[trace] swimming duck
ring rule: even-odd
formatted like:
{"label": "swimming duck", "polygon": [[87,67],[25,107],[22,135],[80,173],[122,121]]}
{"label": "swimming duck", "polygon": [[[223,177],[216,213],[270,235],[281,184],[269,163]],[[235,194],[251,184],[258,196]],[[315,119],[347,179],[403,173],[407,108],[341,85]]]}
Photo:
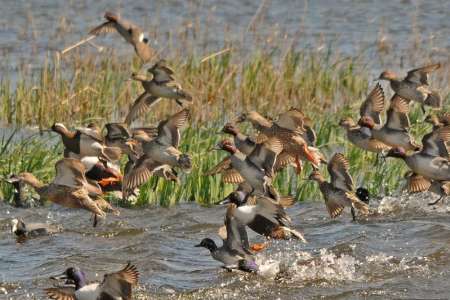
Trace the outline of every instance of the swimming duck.
{"label": "swimming duck", "polygon": [[445,144],[446,142],[450,141],[450,126],[446,126],[438,129],[429,134],[425,135],[422,141],[423,146],[421,151],[417,151],[409,155],[407,155],[405,150],[401,147],[397,147],[390,150],[387,155],[389,157],[395,157],[403,159],[407,165],[412,171],[415,174],[421,175],[422,180],[450,181],[450,168],[447,150]]}
{"label": "swimming duck", "polygon": [[[283,149],[286,153],[294,158],[297,166],[297,173],[301,172],[301,166],[300,159],[306,159],[310,161],[314,168],[317,168],[324,159],[323,155],[315,148],[309,147],[306,141],[301,136],[301,132],[300,127],[296,127],[297,131],[280,126],[275,122],[273,122],[265,118],[255,111],[252,111],[247,114],[243,114],[238,118],[237,122],[249,121],[257,131],[258,130],[260,133],[256,141],[260,142],[272,137],[278,138],[282,143]],[[281,125],[287,126],[282,121]]]}
{"label": "swimming duck", "polygon": [[190,104],[192,103],[192,96],[183,89],[180,84],[176,82],[172,76],[174,72],[166,64],[165,60],[160,60],[152,67],[147,71],[152,75],[151,79],[146,76],[141,74],[133,73],[131,77],[133,80],[140,81],[144,89],[144,91],[134,102],[126,118],[125,123],[129,124],[138,117],[146,112],[155,104],[163,98],[171,99],[175,100],[178,105],[184,107],[185,103]]}
{"label": "swimming duck", "polygon": [[304,238],[303,234],[298,231],[291,228],[291,220],[284,210],[283,206],[270,198],[258,195],[251,196],[242,191],[234,191],[221,203],[232,203],[236,205],[236,208],[230,211],[238,222],[247,226],[254,231],[268,238],[281,239],[288,239],[292,238],[299,239],[306,243],[306,239]]}
{"label": "swimming duck", "polygon": [[397,95],[409,101],[414,101],[420,103],[424,111],[424,105],[430,106],[434,108],[440,108],[442,105],[442,99],[438,92],[431,89],[428,82],[428,74],[438,69],[441,65],[439,63],[430,65],[415,69],[409,71],[404,79],[399,78],[393,71],[385,71],[380,74],[379,79],[382,80],[386,80],[390,82],[391,87]]}
{"label": "swimming duck", "polygon": [[113,32],[118,32],[127,42],[133,46],[137,55],[143,63],[149,62],[152,58],[156,57],[156,53],[151,47],[147,38],[145,37],[142,29],[136,25],[122,18],[118,15],[114,13],[110,12],[106,12],[104,16],[107,21],[94,28],[88,34],[97,36],[103,34]]}
{"label": "swimming duck", "polygon": [[50,128],[55,132],[61,135],[63,143],[65,148],[64,153],[64,157],[68,157],[81,159],[86,156],[98,156],[109,161],[117,161],[121,155],[121,149],[114,147],[109,147],[105,146],[103,137],[100,132],[100,130],[96,125],[91,123],[85,128],[79,128],[74,131],[69,130],[61,123],[56,123]]}
{"label": "swimming duck", "polygon": [[116,214],[120,213],[111,206],[108,202],[101,198],[101,190],[87,182],[85,175],[85,166],[78,160],[70,158],[65,158],[60,160],[55,164],[56,174],[55,178],[51,183],[46,185],[39,181],[33,174],[26,172],[20,174],[16,176],[16,180],[20,180],[34,188],[39,195],[41,199],[46,199],[52,202],[68,208],[81,208],[89,211],[94,214],[94,228],[97,224],[97,217],[105,217],[105,211],[111,211]]}
{"label": "swimming duck", "polygon": [[0,180],[4,181],[11,184],[13,187],[13,198],[14,206],[16,207],[20,207],[22,208],[31,206],[29,202],[28,204],[27,198],[24,192],[24,183],[13,176],[9,177],[11,178],[0,178]]}
{"label": "swimming duck", "polygon": [[218,247],[213,239],[207,238],[204,239],[194,247],[203,247],[209,250],[213,259],[214,259],[224,264],[223,268],[229,270],[238,269],[247,272],[258,272],[258,267],[254,261],[253,254],[248,249],[248,241],[245,242],[247,247],[243,246],[241,234],[243,225],[238,222],[234,216],[234,211],[236,208],[236,204],[229,204],[226,214],[225,220],[226,234],[226,238],[223,242],[223,246]]}
{"label": "swimming duck", "polygon": [[75,287],[66,286],[62,287],[48,288],[44,290],[50,299],[59,300],[81,300],[122,299],[132,299],[132,289],[137,285],[139,278],[139,273],[136,267],[129,262],[124,268],[117,272],[105,274],[102,282],[88,284],[85,273],[77,267],[68,268],[62,275],[51,277],[51,279],[66,279],[68,283],[73,283]]}
{"label": "swimming duck", "polygon": [[40,236],[44,235],[48,235],[62,231],[60,226],[59,226],[42,223],[25,223],[22,219],[18,218],[11,219],[11,232],[15,234],[17,237],[22,238]]}
{"label": "swimming duck", "polygon": [[187,171],[191,169],[192,165],[190,156],[181,152],[178,149],[180,141],[180,128],[184,126],[187,122],[189,114],[189,109],[183,109],[169,118],[160,122],[158,126],[158,135],[155,139],[149,140],[144,137],[142,141],[143,149],[143,154],[134,164],[131,170],[125,176],[123,184],[125,194],[146,182],[152,176],[154,171],[162,169],[169,172],[172,170],[172,167],[178,167]]}
{"label": "swimming duck", "polygon": [[[360,126],[355,123],[351,117],[341,119],[339,125],[345,129],[347,134],[347,138],[351,143],[364,150],[376,153],[380,153],[391,148],[379,140],[375,139],[372,135],[370,128],[364,126]],[[377,84],[367,97],[360,107],[360,119],[366,116],[370,117],[374,124],[380,126],[381,124],[381,114],[384,110],[384,93],[380,84]]]}
{"label": "swimming duck", "polygon": [[253,191],[270,197],[274,199],[278,199],[278,194],[274,189],[271,182],[273,177],[274,172],[273,167],[277,156],[282,150],[281,141],[275,138],[271,138],[265,142],[257,145],[250,155],[246,156],[237,149],[230,140],[224,140],[217,144],[214,149],[227,151],[230,155],[229,159],[223,160],[223,163],[216,168],[213,173],[215,174],[222,173],[224,177],[223,181],[237,184],[245,181],[252,187]]}
{"label": "swimming duck", "polygon": [[408,115],[409,110],[409,106],[406,100],[395,94],[391,101],[390,107],[387,112],[387,118],[386,123],[382,126],[376,124],[372,117],[368,116],[363,116],[359,121],[359,125],[369,128],[373,138],[391,147],[401,147],[407,151],[415,151],[421,148],[415,143],[415,142],[412,136],[409,134],[408,129],[410,127],[410,123]]}
{"label": "swimming duck", "polygon": [[349,162],[342,153],[336,153],[329,162],[327,168],[331,178],[330,182],[326,181],[319,171],[313,171],[309,177],[310,180],[318,181],[319,187],[323,195],[327,209],[331,218],[334,218],[340,215],[343,211],[345,207],[350,207],[353,220],[357,219],[356,218],[354,210],[355,208],[363,214],[366,215],[370,212],[367,204],[360,200],[354,191],[354,187],[353,180],[349,172]]}

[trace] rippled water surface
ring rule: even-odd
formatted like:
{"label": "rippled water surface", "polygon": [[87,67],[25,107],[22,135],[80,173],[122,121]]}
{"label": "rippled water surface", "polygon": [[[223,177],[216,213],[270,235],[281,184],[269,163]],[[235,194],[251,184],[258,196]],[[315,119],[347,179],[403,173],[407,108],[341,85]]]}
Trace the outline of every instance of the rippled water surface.
{"label": "rippled water surface", "polygon": [[[239,272],[229,273],[220,268],[220,264],[211,259],[207,250],[193,247],[204,237],[212,237],[219,242],[216,231],[223,222],[224,207],[205,208],[192,204],[183,204],[173,208],[121,209],[121,217],[110,216],[97,230],[91,227],[89,217],[85,212],[64,209],[54,206],[47,208],[17,209],[4,205],[0,207],[0,297],[10,297],[14,299],[43,298],[42,289],[53,284],[48,278],[70,266],[77,265],[86,270],[92,280],[101,280],[103,273],[118,270],[128,259],[136,264],[141,272],[141,279],[137,294],[139,299],[272,299],[448,299],[450,295],[448,283],[450,279],[450,228],[449,217],[450,207],[445,204],[430,208],[426,203],[431,199],[429,194],[398,198],[390,197],[381,200],[377,215],[355,223],[350,221],[350,213],[336,220],[329,219],[321,202],[298,204],[288,210],[294,221],[296,227],[303,230],[309,243],[305,245],[294,241],[273,242],[268,249],[257,255],[261,265],[262,275],[246,275]],[[53,236],[34,238],[18,244],[8,230],[10,218],[19,216],[29,221],[43,221],[64,225],[64,231]],[[250,234],[252,242],[261,241],[260,237]]]}

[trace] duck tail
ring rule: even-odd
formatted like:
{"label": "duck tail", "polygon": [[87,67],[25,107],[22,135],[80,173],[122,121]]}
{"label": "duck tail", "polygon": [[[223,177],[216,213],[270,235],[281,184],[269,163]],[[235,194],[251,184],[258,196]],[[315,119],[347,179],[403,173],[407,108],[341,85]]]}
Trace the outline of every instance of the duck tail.
{"label": "duck tail", "polygon": [[280,196],[278,200],[279,204],[284,208],[292,206],[295,202],[295,200],[293,196]]}
{"label": "duck tail", "polygon": [[107,160],[112,161],[116,161],[120,159],[122,153],[120,148],[116,147],[104,147],[102,155],[103,154]]}
{"label": "duck tail", "polygon": [[442,106],[442,98],[440,94],[436,91],[432,91],[425,100],[424,104],[434,108],[441,108]]}

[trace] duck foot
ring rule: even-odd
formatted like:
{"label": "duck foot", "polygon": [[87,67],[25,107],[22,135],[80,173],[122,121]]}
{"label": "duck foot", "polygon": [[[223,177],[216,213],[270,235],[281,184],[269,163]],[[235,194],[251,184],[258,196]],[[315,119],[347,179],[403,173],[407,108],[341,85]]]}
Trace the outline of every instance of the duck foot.
{"label": "duck foot", "polygon": [[255,243],[250,246],[250,250],[254,252],[259,252],[263,250],[267,247],[266,243]]}
{"label": "duck foot", "polygon": [[299,175],[301,173],[302,169],[302,165],[299,159],[299,156],[296,156],[295,158],[296,170],[296,174]]}

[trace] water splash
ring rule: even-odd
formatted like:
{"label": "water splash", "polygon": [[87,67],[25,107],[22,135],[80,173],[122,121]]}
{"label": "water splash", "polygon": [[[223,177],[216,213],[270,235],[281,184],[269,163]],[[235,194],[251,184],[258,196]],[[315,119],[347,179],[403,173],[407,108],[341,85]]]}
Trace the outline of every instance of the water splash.
{"label": "water splash", "polygon": [[439,197],[433,193],[427,192],[414,194],[395,196],[387,196],[382,199],[377,209],[378,213],[383,214],[390,214],[402,212],[442,213],[450,213],[450,207],[446,199],[440,200],[443,201],[438,204],[431,206],[427,204],[438,199]]}

